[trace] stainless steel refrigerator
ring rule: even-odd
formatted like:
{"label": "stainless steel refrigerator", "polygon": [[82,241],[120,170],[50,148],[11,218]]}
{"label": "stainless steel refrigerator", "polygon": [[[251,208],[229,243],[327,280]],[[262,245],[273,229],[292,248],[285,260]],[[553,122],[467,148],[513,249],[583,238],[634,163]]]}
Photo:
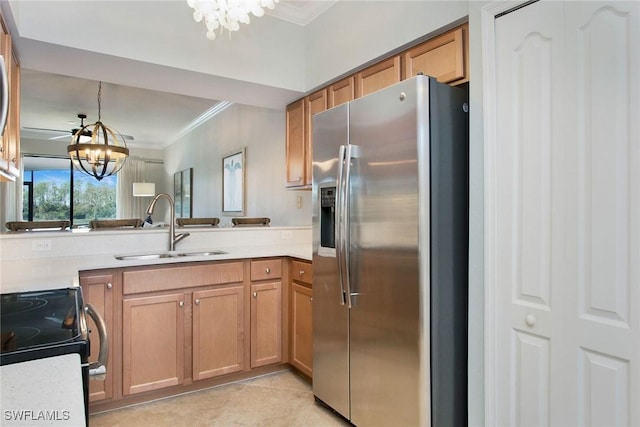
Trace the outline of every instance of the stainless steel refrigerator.
{"label": "stainless steel refrigerator", "polygon": [[467,425],[468,176],[468,136],[467,91],[442,84],[427,76],[416,77],[316,115],[313,119],[313,332],[313,391],[316,398],[358,426]]}

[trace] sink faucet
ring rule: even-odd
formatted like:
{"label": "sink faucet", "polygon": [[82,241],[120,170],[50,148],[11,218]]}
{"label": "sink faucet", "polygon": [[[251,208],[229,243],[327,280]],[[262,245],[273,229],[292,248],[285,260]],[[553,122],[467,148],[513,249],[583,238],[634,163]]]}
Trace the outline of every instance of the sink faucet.
{"label": "sink faucet", "polygon": [[158,193],[153,199],[150,203],[147,209],[147,215],[152,215],[155,207],[156,202],[162,197],[165,197],[168,201],[170,205],[171,218],[169,226],[169,251],[174,251],[175,245],[177,243],[188,236],[189,236],[189,233],[185,233],[175,234],[175,213],[174,202],[172,198],[169,194],[165,193]]}

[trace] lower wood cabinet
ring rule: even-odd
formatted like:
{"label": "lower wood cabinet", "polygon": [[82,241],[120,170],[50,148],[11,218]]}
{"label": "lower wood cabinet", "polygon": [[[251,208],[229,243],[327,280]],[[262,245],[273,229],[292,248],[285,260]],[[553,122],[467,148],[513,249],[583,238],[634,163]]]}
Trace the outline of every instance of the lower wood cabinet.
{"label": "lower wood cabinet", "polygon": [[291,365],[310,378],[312,376],[313,356],[313,308],[312,279],[313,274],[311,263],[299,261],[292,261],[291,266],[291,276],[292,280],[291,293],[291,323],[290,342],[291,354],[290,361]]}
{"label": "lower wood cabinet", "polygon": [[253,368],[275,363],[282,361],[282,321],[281,296],[282,282],[270,282],[272,283],[257,284],[251,286],[252,297],[251,302],[251,367]]}
{"label": "lower wood cabinet", "polygon": [[291,358],[290,363],[301,372],[310,377],[312,376],[313,342],[313,327],[312,290],[308,287],[293,283],[292,288],[291,308],[292,320],[291,345]]}
{"label": "lower wood cabinet", "polygon": [[193,380],[199,380],[244,370],[244,285],[234,286],[193,292]]}
{"label": "lower wood cabinet", "polygon": [[185,293],[171,293],[162,295],[125,298],[122,303],[123,309],[122,351],[123,375],[123,392],[124,396],[182,384],[184,380],[184,315]]}
{"label": "lower wood cabinet", "polygon": [[282,286],[281,273],[282,259],[277,259],[251,261],[251,315],[250,364],[251,368],[282,362]]}
{"label": "lower wood cabinet", "polygon": [[[114,349],[113,341],[114,321],[113,317],[114,291],[114,287],[118,278],[116,274],[105,272],[106,273],[97,272],[95,273],[85,274],[80,276],[80,286],[82,287],[84,303],[91,303],[96,310],[104,320],[111,341],[107,363],[107,374],[103,381],[95,380],[89,381],[89,401],[93,402],[111,399],[113,396],[113,389],[114,367],[113,359]],[[98,334],[98,330],[95,324],[91,318],[87,316],[90,344],[90,353],[89,362],[96,362],[99,351],[100,340]]]}
{"label": "lower wood cabinet", "polygon": [[[254,368],[258,374],[269,372],[289,360],[289,321],[289,267],[287,258],[262,258],[258,259],[124,268],[80,272],[80,280],[85,300],[92,304],[105,320],[109,336],[110,349],[106,381],[91,381],[90,386],[91,410],[111,409],[133,403],[226,382],[225,375],[231,380],[250,377]],[[97,354],[97,329],[91,325],[92,360]]]}

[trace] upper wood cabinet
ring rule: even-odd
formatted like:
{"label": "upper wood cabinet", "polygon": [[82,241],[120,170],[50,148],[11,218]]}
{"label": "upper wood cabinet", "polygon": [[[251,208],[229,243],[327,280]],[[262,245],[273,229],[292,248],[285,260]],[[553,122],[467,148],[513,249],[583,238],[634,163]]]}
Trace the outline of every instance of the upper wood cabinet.
{"label": "upper wood cabinet", "polygon": [[468,81],[468,23],[464,25],[425,42],[406,51],[403,55],[403,81],[420,73],[437,78],[440,83],[460,84]]}
{"label": "upper wood cabinet", "polygon": [[20,158],[20,73],[19,64],[12,44],[12,40],[7,27],[0,14],[0,53],[4,60],[8,81],[9,97],[8,112],[6,124],[0,145],[0,181],[14,181],[20,174],[19,166]]}
{"label": "upper wood cabinet", "polygon": [[466,23],[357,72],[286,106],[286,188],[310,188],[312,183],[313,132],[312,125],[312,118],[314,114],[377,91],[414,76],[420,73],[437,78],[439,82],[455,85],[459,85],[469,81],[469,57],[468,24]]}
{"label": "upper wood cabinet", "polygon": [[291,188],[310,188],[312,181],[312,154],[313,140],[312,118],[314,114],[321,112],[327,109],[327,93],[326,89],[322,89],[288,106],[286,112],[286,162],[287,166],[286,179],[286,187]]}
{"label": "upper wood cabinet", "polygon": [[355,76],[350,76],[333,84],[329,86],[328,91],[328,108],[332,108],[355,99]]}
{"label": "upper wood cabinet", "polygon": [[381,89],[385,88],[401,81],[401,57],[397,55],[382,61],[355,74],[355,80],[356,98],[361,97]]}
{"label": "upper wood cabinet", "polygon": [[304,185],[305,163],[305,108],[305,99],[301,99],[287,106],[286,115],[286,187],[298,187]]}
{"label": "upper wood cabinet", "polygon": [[305,98],[305,116],[306,150],[305,185],[310,186],[312,185],[312,177],[313,171],[312,167],[313,155],[313,115],[327,110],[327,91],[325,88],[310,95]]}

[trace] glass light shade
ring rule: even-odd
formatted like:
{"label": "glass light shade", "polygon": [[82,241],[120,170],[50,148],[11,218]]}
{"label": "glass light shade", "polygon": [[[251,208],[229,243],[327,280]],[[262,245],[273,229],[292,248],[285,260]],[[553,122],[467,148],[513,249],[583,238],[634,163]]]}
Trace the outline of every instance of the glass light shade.
{"label": "glass light shade", "polygon": [[[118,132],[99,121],[93,124],[85,126],[80,129],[73,135],[71,144],[67,146],[67,150],[73,164],[76,169],[89,175],[94,176],[99,182],[104,177],[116,174],[123,166],[129,154],[129,150],[127,147],[123,136]],[[84,142],[84,137],[89,134],[92,136],[89,142]]]}
{"label": "glass light shade", "polygon": [[133,197],[144,197],[151,196],[149,197],[155,196],[155,183],[139,182],[141,183],[133,183]]}
{"label": "glass light shade", "polygon": [[221,32],[225,29],[230,32],[238,31],[240,28],[240,22],[246,24],[250,23],[250,13],[257,17],[264,16],[264,8],[273,9],[280,0],[187,0],[187,4],[194,9],[193,18],[196,22],[200,22],[204,19],[207,29],[206,37],[213,41],[216,37],[213,31],[219,27]]}

